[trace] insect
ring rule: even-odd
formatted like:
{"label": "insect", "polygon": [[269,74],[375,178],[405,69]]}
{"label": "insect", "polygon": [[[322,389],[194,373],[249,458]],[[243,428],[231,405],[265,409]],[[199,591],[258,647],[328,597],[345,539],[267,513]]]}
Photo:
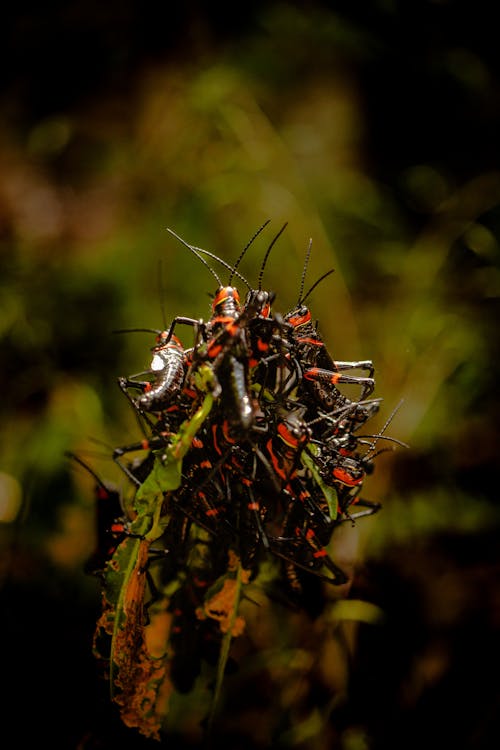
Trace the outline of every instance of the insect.
{"label": "insect", "polygon": [[[289,345],[300,364],[303,375],[301,390],[305,391],[312,398],[313,410],[320,408],[329,411],[352,402],[338,390],[337,384],[348,384],[359,385],[361,389],[359,401],[366,399],[373,391],[375,384],[373,377],[374,367],[371,360],[349,361],[333,360],[328,351],[316,325],[313,323],[310,309],[304,304],[318,284],[330,275],[334,270],[327,271],[304,294],[303,289],[312,246],[310,242],[306,253],[297,302],[294,308],[284,315],[284,321],[288,323]],[[372,413],[363,411],[362,406],[360,411],[351,410],[351,419],[361,422],[369,418]],[[359,369],[369,372],[367,377],[347,375],[345,371]]]}
{"label": "insect", "polygon": [[[260,268],[257,289],[253,289],[248,282],[237,270],[239,264],[251,244],[269,222],[265,222],[257,231],[244,248],[232,267],[212,252],[199,248],[188,247],[217,261],[230,271],[228,286],[220,285],[214,298],[212,319],[206,324],[206,333],[209,337],[206,348],[209,355],[214,361],[214,366],[224,362],[224,355],[231,357],[236,353],[239,361],[244,361],[246,370],[245,379],[248,388],[248,369],[252,370],[261,363],[266,369],[272,361],[284,356],[277,345],[281,340],[282,316],[271,314],[271,306],[275,298],[275,293],[262,289],[262,279],[266,263],[273,247],[287,226],[286,222],[268,246]],[[231,286],[234,274],[244,283],[248,290],[243,306],[237,289]],[[246,394],[234,386],[228,390],[237,394],[239,405],[248,405]],[[259,374],[252,372],[250,379],[253,386],[259,385]],[[247,424],[243,429],[248,429],[255,424],[253,418],[252,425]]]}
{"label": "insect", "polygon": [[[252,292],[250,285],[236,270],[236,265],[232,267],[213,254],[188,244],[174,233],[168,230],[198,257],[202,259],[200,253],[204,253],[216,259],[230,270],[229,284],[225,285],[214,270],[205,262],[218,282],[218,286],[212,302],[212,316],[206,323],[198,321],[198,342],[194,345],[191,368],[196,368],[200,362],[210,363],[225,395],[223,409],[232,429],[244,433],[252,427],[254,419],[254,409],[249,391],[249,347],[246,332],[248,321],[258,314],[269,304],[267,295],[263,292],[251,296],[242,309],[238,289],[232,286],[232,276],[236,274],[247,286],[249,293]],[[241,257],[253,239],[253,237],[242,252]]]}
{"label": "insect", "polygon": [[121,377],[118,381],[121,388],[128,397],[128,388],[140,389],[143,393],[132,402],[139,412],[155,412],[163,410],[172,404],[181,392],[185,377],[186,369],[186,358],[182,343],[175,335],[171,336],[168,342],[166,340],[168,333],[164,331],[158,331],[156,344],[152,349],[153,355],[149,371],[154,377],[153,384],[149,381],[136,381],[133,377],[125,378]]}

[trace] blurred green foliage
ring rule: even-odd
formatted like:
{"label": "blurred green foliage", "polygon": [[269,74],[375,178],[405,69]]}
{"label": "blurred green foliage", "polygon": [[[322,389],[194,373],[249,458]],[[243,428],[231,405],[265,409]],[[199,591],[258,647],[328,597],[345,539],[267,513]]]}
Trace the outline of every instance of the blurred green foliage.
{"label": "blurred green foliage", "polygon": [[[396,411],[387,432],[411,447],[380,455],[374,475],[366,480],[366,495],[384,504],[384,510],[338,545],[360,574],[359,593],[407,624],[397,610],[397,567],[424,600],[435,598],[437,572],[426,564],[436,558],[458,589],[470,549],[471,567],[481,568],[485,590],[489,591],[490,542],[480,552],[482,535],[499,528],[495,486],[498,460],[500,162],[496,139],[500,115],[498,75],[485,8],[475,9],[472,20],[459,3],[362,3],[356,10],[344,3],[269,3],[245,9],[240,21],[194,8],[174,16],[176,25],[163,40],[154,22],[129,3],[109,15],[75,2],[75,16],[58,17],[67,41],[29,70],[15,55],[16,44],[35,54],[35,8],[11,15],[12,45],[7,51],[18,61],[18,77],[5,82],[0,140],[0,345],[2,370],[0,498],[3,581],[22,593],[7,602],[14,622],[32,595],[33,587],[59,602],[47,582],[53,576],[83,604],[88,631],[73,635],[85,652],[98,591],[81,571],[94,543],[92,480],[63,457],[68,448],[85,457],[104,478],[123,481],[109,457],[109,447],[137,440],[137,422],[115,383],[118,376],[140,371],[148,365],[149,335],[113,333],[120,328],[162,327],[176,314],[206,318],[214,279],[166,230],[168,226],[187,240],[232,262],[263,221],[272,221],[245,257],[240,269],[253,283],[269,241],[286,220],[289,226],[269,258],[263,284],[277,292],[276,309],[286,312],[295,301],[309,237],[314,242],[307,282],[333,267],[336,272],[315,290],[310,304],[334,358],[373,358],[382,410],[375,431]],[[423,603],[419,622],[431,635],[407,647],[422,660],[394,677],[392,687],[406,685],[406,705],[394,699],[391,708],[407,722],[426,692],[451,673],[449,649],[439,650],[428,607]],[[302,717],[293,731],[283,724],[282,746],[320,748],[331,707],[321,691],[349,691],[349,677],[337,675],[299,703]],[[389,746],[392,735],[363,704],[359,725],[350,703],[339,734],[330,727],[326,741],[345,750]],[[328,661],[333,675],[353,649],[362,665],[373,662],[352,645],[344,652],[334,639]],[[456,568],[441,554],[441,535],[459,540],[465,555]],[[101,69],[88,51],[78,59],[70,44],[81,21]],[[430,677],[418,672],[433,647],[440,665]],[[446,626],[460,628],[468,606],[454,610],[451,602]],[[318,656],[298,626],[304,652]],[[483,726],[477,725],[473,747],[481,747]],[[472,586],[466,575],[462,600],[469,601]],[[280,693],[284,715],[295,704]],[[416,47],[411,29],[427,41]],[[489,603],[478,613],[489,622]],[[139,44],[138,26],[147,36]]]}

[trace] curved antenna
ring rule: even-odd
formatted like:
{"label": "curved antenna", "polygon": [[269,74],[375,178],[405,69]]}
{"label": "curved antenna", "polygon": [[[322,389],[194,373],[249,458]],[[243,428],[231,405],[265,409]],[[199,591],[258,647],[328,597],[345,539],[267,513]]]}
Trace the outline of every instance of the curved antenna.
{"label": "curved antenna", "polygon": [[114,333],[120,333],[139,332],[143,332],[154,333],[158,335],[159,335],[163,332],[161,330],[149,328],[129,328],[127,329],[116,329],[111,332]]}
{"label": "curved antenna", "polygon": [[270,244],[266,252],[259,272],[258,281],[258,290],[261,291],[262,280],[265,266],[266,264],[271,250],[274,245],[285,229],[289,222],[286,222],[276,235]]}
{"label": "curved antenna", "polygon": [[223,284],[220,278],[214,270],[210,266],[208,263],[199,253],[200,248],[196,248],[188,243],[178,235],[174,231],[167,227],[167,231],[182,243],[186,247],[205,265],[215,278],[220,288]]}
{"label": "curved antenna", "polygon": [[308,427],[324,420],[335,422],[351,411],[360,406],[370,406],[382,402],[382,397],[368,399],[349,403],[337,408],[330,412],[321,414],[307,423]]}
{"label": "curved antenna", "polygon": [[239,265],[246,252],[256,238],[270,222],[269,218],[254,234],[243,249],[240,254],[233,266],[233,269],[230,276],[228,282],[229,287],[232,281],[232,277],[236,272],[237,268]]}
{"label": "curved antenna", "polygon": [[404,448],[409,448],[410,446],[405,442],[393,437],[380,433],[376,434],[357,435],[356,439],[361,442],[362,440],[365,444],[372,445],[374,444],[368,442],[367,438],[375,439],[375,443],[376,442],[381,439],[394,443]]}
{"label": "curved antenna", "polygon": [[303,304],[312,292],[318,285],[318,284],[334,272],[335,269],[331,269],[325,273],[312,285],[308,291],[302,298],[301,300],[299,297],[298,305]]}
{"label": "curved antenna", "polygon": [[[207,255],[215,260],[216,260],[226,268],[231,271],[230,279],[232,279],[232,276],[235,275],[246,285],[249,291],[252,291],[250,286],[247,280],[237,271],[228,263],[213,253],[207,250],[200,248],[195,248],[200,252]],[[223,286],[222,282],[219,286]]]}
{"label": "curved antenna", "polygon": [[68,458],[72,459],[85,469],[95,480],[100,487],[108,492],[108,489],[101,478],[97,474],[90,466],[72,451],[66,450],[63,454]]}
{"label": "curved antenna", "polygon": [[[384,433],[390,423],[393,419],[395,415],[402,405],[404,400],[402,398],[399,403],[395,407],[380,430],[378,434],[374,435],[374,440],[371,445],[371,449],[367,453],[364,458],[369,460],[380,453],[381,451],[374,453],[376,444],[380,438],[385,438]],[[409,446],[403,443],[402,446],[408,448]],[[395,438],[393,441],[399,443]]]}
{"label": "curved antenna", "polygon": [[310,238],[308,248],[306,252],[306,255],[303,267],[300,285],[299,290],[299,296],[297,302],[298,307],[303,301],[302,297],[304,286],[306,273],[309,261],[312,248],[312,238]]}

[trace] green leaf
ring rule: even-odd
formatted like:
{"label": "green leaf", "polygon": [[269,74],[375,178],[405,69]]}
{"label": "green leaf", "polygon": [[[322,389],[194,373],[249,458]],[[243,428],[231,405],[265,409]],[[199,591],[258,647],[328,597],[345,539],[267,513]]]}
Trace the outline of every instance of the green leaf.
{"label": "green leaf", "polygon": [[[184,421],[166,449],[156,453],[153,469],[137,491],[133,505],[134,509],[137,513],[137,517],[132,524],[131,531],[152,541],[163,534],[169,518],[161,518],[162,507],[165,493],[178,489],[182,480],[182,461],[189,449],[196,434],[206,419],[213,406],[213,397],[211,393],[207,393],[204,398],[202,404],[191,418]],[[204,383],[211,383],[211,369],[207,368],[209,374],[205,373]]]}
{"label": "green leaf", "polygon": [[326,500],[330,517],[332,521],[336,519],[338,514],[338,498],[336,490],[331,486],[327,485],[323,480],[320,475],[316,465],[312,457],[304,450],[300,459],[310,472],[316,484],[317,484]]}

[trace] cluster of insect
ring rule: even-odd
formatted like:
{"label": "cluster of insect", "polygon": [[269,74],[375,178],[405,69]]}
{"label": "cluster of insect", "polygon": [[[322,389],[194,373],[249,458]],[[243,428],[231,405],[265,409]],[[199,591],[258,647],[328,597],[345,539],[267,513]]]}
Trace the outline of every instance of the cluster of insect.
{"label": "cluster of insect", "polygon": [[[302,594],[314,578],[338,587],[349,580],[332,553],[332,534],[337,526],[376,512],[380,506],[359,496],[366,474],[371,472],[380,440],[393,440],[383,434],[388,423],[375,435],[363,428],[380,407],[380,399],[372,397],[375,385],[372,361],[339,361],[331,357],[306,304],[313,289],[330,271],[304,292],[311,243],[307,249],[296,306],[284,315],[274,309],[275,295],[261,288],[264,270],[270,251],[285,227],[272,239],[260,266],[257,288],[252,287],[237,268],[260,227],[233,265],[169,232],[205,265],[217,282],[209,320],[175,317],[167,330],[154,331],[156,338],[149,371],[119,379],[120,387],[137,415],[144,436],[137,443],[114,449],[113,456],[131,486],[129,499],[97,478],[100,519],[98,547],[87,568],[102,580],[102,610],[95,632],[94,651],[105,667],[113,701],[119,705],[123,722],[149,737],[159,739],[173,692],[189,693],[206,662],[214,667],[212,714],[219,694],[232,640],[246,629],[240,606],[249,585],[270,565],[284,597],[299,606]],[[181,342],[181,329],[195,342],[187,349]],[[247,288],[242,300],[233,280]],[[341,389],[349,385],[349,398]],[[142,450],[140,459],[130,457]]]}

